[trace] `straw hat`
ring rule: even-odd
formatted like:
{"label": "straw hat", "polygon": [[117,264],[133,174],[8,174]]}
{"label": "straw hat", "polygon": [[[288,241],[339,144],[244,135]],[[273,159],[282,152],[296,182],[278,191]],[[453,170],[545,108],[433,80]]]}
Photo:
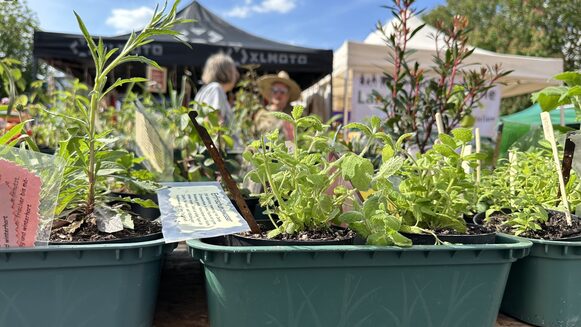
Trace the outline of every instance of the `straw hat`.
{"label": "straw hat", "polygon": [[289,103],[299,99],[301,90],[299,86],[295,81],[291,79],[286,71],[281,71],[276,75],[266,75],[259,78],[257,82],[260,89],[260,91],[264,98],[270,99],[271,91],[272,84],[277,83],[281,83],[285,85],[289,88]]}

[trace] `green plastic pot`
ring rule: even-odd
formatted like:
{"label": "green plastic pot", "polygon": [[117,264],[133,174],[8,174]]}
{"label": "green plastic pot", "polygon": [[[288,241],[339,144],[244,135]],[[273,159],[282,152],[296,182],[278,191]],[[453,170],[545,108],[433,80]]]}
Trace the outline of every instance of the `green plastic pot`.
{"label": "green plastic pot", "polygon": [[530,255],[514,264],[510,273],[501,308],[503,312],[518,319],[537,326],[558,327],[565,326],[570,327],[581,326],[581,242],[552,241],[529,239],[533,244]]}
{"label": "green plastic pot", "polygon": [[429,245],[406,248],[357,245],[329,246],[289,246],[233,247],[211,244],[202,240],[187,241],[194,259],[202,262],[205,268],[206,287],[211,327],[232,326],[242,327],[273,326],[297,327],[302,326],[322,327],[385,326],[415,327],[419,326],[464,327],[494,326],[505,285],[512,262],[527,255],[532,242],[509,236],[497,236],[497,244],[467,245]]}
{"label": "green plastic pot", "polygon": [[152,326],[162,261],[166,254],[175,248],[175,244],[165,244],[163,239],[153,241],[92,245],[58,245],[45,247],[29,248],[0,249],[0,326],[37,327],[66,327],[70,326],[97,327],[148,327]]}

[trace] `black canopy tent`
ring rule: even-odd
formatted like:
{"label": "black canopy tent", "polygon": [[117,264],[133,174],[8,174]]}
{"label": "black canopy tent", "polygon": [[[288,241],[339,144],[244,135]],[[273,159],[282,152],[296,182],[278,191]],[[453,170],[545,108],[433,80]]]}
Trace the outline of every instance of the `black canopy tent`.
{"label": "black canopy tent", "polygon": [[[230,55],[240,65],[256,64],[261,66],[256,70],[262,73],[275,73],[284,69],[304,89],[332,72],[333,51],[300,47],[272,41],[250,34],[231,25],[199,4],[196,0],[177,13],[177,17],[191,19],[194,23],[177,25],[174,29],[180,32],[182,40],[190,44],[191,48],[168,36],[157,37],[156,41],[140,49],[140,54],[152,59],[167,68],[175,84],[179,77],[186,69],[198,77],[207,58],[211,55],[221,51]],[[89,51],[84,38],[79,34],[68,34],[37,31],[34,35],[34,57],[45,61],[55,67],[82,79],[90,80],[92,63]],[[120,68],[115,74],[119,77],[130,75],[145,76],[145,65],[131,64]],[[109,48],[122,46],[129,35],[123,35],[114,37],[103,37],[104,44]]]}

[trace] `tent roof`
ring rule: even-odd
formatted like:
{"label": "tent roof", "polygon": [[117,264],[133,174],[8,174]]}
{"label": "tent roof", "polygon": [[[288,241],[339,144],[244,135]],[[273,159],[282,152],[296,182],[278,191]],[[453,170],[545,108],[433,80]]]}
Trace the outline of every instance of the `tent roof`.
{"label": "tent roof", "polygon": [[[198,1],[194,0],[188,5],[176,13],[176,18],[193,20],[195,22],[176,25],[174,29],[182,34],[180,38],[185,42],[203,44],[207,44],[223,46],[243,47],[272,50],[301,52],[314,49],[287,44],[274,41],[251,34],[232,25],[221,18],[201,5]],[[166,41],[174,41],[173,37],[166,35],[156,37],[157,40]],[[125,39],[130,35],[126,34],[117,37]]]}
{"label": "tent roof", "polygon": [[[153,43],[146,45],[139,49],[140,54],[158,62],[162,66],[200,70],[209,56],[218,52],[228,53],[240,65],[259,64],[258,72],[277,72],[285,69],[304,89],[332,71],[333,51],[301,47],[273,41],[253,35],[231,25],[205,8],[198,1],[193,1],[175,14],[179,17],[195,20],[195,22],[177,25],[173,28],[182,33],[182,40],[191,44],[191,49],[169,36],[158,36]],[[80,77],[88,67],[92,67],[92,63],[86,43],[82,35],[36,31],[34,35],[34,56],[48,61],[51,65]],[[106,47],[110,48],[123,46],[129,34],[102,38]],[[132,65],[133,70],[129,69],[124,73],[120,71],[119,74],[139,74],[137,65]]]}
{"label": "tent roof", "polygon": [[[469,68],[487,65],[502,64],[502,69],[514,71],[502,80],[507,84],[502,86],[502,97],[509,97],[532,92],[557,83],[550,78],[563,71],[563,60],[559,58],[547,58],[501,54],[481,49],[476,47],[474,53],[465,60],[465,64],[474,64]],[[364,42],[347,41],[334,53],[333,75],[339,79],[343,78],[348,70],[363,72],[383,72],[393,66],[388,61],[388,50],[379,31],[374,31],[367,36]],[[427,24],[408,42],[408,48],[417,51],[410,57],[424,66],[433,66],[433,55],[435,51],[435,45],[434,36],[438,30]],[[410,29],[425,24],[419,17],[411,17],[410,22]],[[389,34],[393,29],[394,19],[384,25],[384,31]]]}

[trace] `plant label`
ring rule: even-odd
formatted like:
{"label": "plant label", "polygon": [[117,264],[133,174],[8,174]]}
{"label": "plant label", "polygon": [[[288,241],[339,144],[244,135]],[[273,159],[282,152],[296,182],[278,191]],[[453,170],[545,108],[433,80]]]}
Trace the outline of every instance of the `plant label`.
{"label": "plant label", "polygon": [[246,221],[236,210],[222,189],[219,183],[214,182],[206,183],[183,183],[188,186],[176,186],[158,191],[159,205],[161,213],[162,232],[167,243],[193,239],[219,236],[251,230]]}
{"label": "plant label", "polygon": [[567,199],[567,195],[564,180],[562,173],[559,155],[555,139],[554,134],[552,123],[548,112],[541,112],[541,119],[545,138],[550,144],[552,149],[553,157],[555,162],[556,172],[558,176],[560,190],[562,203],[565,209],[565,213],[568,225],[572,224],[570,211]]}
{"label": "plant label", "polygon": [[[0,247],[9,247],[16,246],[16,231],[13,216],[12,210],[12,206],[10,201],[0,201]],[[0,199],[9,199],[10,193],[10,189],[7,183],[0,183]]]}
{"label": "plant label", "polygon": [[[5,184],[4,188],[8,188],[8,196],[1,199],[8,199],[2,202],[2,208],[11,207],[11,215],[7,215],[8,218],[3,222],[6,226],[4,230],[4,246],[9,246],[30,247],[35,245],[36,238],[39,226],[40,195],[42,183],[40,177],[20,166],[9,161],[4,160],[0,160],[0,184]],[[7,209],[1,209],[4,213]]]}
{"label": "plant label", "polygon": [[[480,128],[475,128],[475,144],[476,150],[475,148],[476,153],[480,153],[481,151],[481,141]],[[478,160],[478,165],[476,169],[476,180],[477,184],[479,184],[481,179],[481,168],[482,164],[481,160]]]}
{"label": "plant label", "polygon": [[444,127],[442,118],[441,113],[437,112],[435,115],[436,123],[438,134],[443,134],[444,132]]}

